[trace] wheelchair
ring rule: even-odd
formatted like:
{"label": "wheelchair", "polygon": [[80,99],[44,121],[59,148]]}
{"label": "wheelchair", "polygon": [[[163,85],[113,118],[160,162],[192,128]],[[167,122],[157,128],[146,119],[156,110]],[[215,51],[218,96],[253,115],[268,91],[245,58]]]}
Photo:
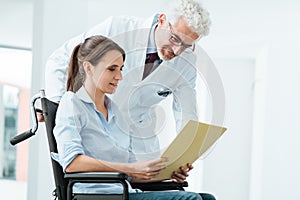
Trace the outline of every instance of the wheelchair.
{"label": "wheelchair", "polygon": [[[128,200],[128,185],[129,179],[128,174],[116,172],[96,172],[74,173],[64,173],[62,168],[58,162],[51,158],[52,167],[55,185],[55,189],[53,192],[54,199],[63,200],[93,200],[97,199],[110,200]],[[30,107],[31,116],[33,123],[32,128],[14,137],[10,141],[11,145],[15,145],[33,136],[38,129],[38,121],[36,112],[40,112],[44,117],[49,148],[50,152],[57,153],[57,146],[53,131],[55,124],[55,119],[58,103],[53,102],[46,98],[44,90],[40,90],[40,92],[31,98]],[[83,194],[73,193],[73,185],[76,183],[120,183],[123,187],[123,194]],[[168,181],[164,182],[138,183],[130,183],[133,189],[139,189],[143,191],[151,191],[174,190],[185,190],[184,187],[188,187],[188,182],[179,183]],[[216,200],[212,194],[201,193],[202,198],[205,200]],[[42,109],[37,109],[35,106],[35,101],[40,100]]]}

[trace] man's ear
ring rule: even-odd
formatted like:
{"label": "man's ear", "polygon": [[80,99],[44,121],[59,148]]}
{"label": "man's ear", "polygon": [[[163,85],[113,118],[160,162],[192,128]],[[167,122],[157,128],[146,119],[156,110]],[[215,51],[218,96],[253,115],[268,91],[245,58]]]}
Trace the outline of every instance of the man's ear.
{"label": "man's ear", "polygon": [[92,72],[92,67],[90,62],[86,61],[84,61],[83,64],[84,69],[87,75],[88,73],[90,75]]}
{"label": "man's ear", "polygon": [[165,24],[167,20],[166,19],[166,15],[164,14],[160,14],[158,20],[158,25],[160,25],[160,26]]}

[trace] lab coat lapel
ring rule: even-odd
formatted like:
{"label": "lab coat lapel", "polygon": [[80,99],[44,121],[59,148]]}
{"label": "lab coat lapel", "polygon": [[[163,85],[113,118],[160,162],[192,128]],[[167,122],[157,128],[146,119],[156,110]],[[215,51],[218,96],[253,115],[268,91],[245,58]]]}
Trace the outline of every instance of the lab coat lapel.
{"label": "lab coat lapel", "polygon": [[135,77],[131,76],[135,81],[133,82],[137,83],[141,82],[143,74],[146,56],[149,37],[150,31],[151,31],[151,27],[156,16],[154,14],[153,16],[149,18],[136,29],[135,37],[136,41],[131,43],[135,45],[131,47],[133,48],[129,48],[127,52],[128,57],[129,58],[124,61],[130,66],[131,70],[134,70],[134,76]]}

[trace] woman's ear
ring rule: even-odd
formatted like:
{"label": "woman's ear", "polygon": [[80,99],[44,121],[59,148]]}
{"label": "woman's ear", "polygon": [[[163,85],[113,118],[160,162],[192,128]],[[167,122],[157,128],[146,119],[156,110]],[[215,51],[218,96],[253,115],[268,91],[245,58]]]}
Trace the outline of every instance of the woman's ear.
{"label": "woman's ear", "polygon": [[85,73],[90,75],[92,72],[92,66],[90,62],[86,61],[83,62],[83,68],[84,66]]}

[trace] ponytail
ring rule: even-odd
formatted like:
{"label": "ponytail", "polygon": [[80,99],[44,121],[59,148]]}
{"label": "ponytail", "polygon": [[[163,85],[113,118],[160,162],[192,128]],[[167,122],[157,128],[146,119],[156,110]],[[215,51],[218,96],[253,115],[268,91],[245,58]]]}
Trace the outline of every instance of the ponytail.
{"label": "ponytail", "polygon": [[70,60],[68,73],[67,84],[67,91],[69,91],[76,92],[82,85],[82,81],[78,80],[79,78],[80,80],[79,71],[79,66],[80,68],[77,55],[78,57],[78,52],[81,45],[82,44],[78,44],[74,49]]}

